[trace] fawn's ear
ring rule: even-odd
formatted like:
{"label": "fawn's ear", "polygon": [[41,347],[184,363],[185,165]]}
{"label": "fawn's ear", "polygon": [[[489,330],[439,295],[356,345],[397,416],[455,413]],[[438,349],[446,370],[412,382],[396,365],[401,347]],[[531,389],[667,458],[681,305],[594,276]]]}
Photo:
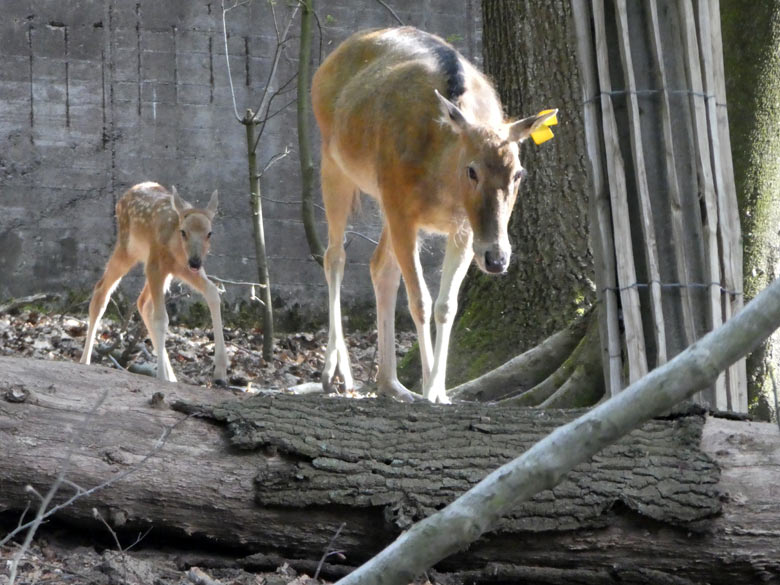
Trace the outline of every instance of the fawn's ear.
{"label": "fawn's ear", "polygon": [[177,212],[181,215],[188,209],[192,207],[179,196],[178,192],[175,186],[172,186],[171,190],[171,194],[174,207]]}
{"label": "fawn's ear", "polygon": [[218,206],[218,190],[214,190],[207,206],[206,211],[212,221],[216,214]]}

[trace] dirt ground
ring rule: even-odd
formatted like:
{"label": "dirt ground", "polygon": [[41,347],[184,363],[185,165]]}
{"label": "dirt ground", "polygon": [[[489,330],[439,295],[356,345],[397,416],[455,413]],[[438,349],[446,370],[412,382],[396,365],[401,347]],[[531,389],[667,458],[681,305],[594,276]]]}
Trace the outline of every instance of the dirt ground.
{"label": "dirt ground", "polygon": [[[271,585],[319,583],[311,578],[320,559],[307,559],[308,575],[282,562],[273,570],[246,559],[243,553],[193,551],[187,543],[162,543],[144,538],[131,549],[129,543],[117,543],[105,535],[89,534],[69,527],[43,526],[17,567],[15,584],[132,585]],[[215,392],[229,393],[254,392],[284,392],[291,387],[318,382],[328,335],[324,330],[283,335],[276,339],[274,358],[269,364],[262,357],[262,333],[256,330],[227,329],[225,333],[230,364],[228,388],[212,387]],[[86,326],[85,317],[25,309],[0,314],[0,355],[29,357],[50,360],[77,361],[83,349]],[[145,331],[137,316],[123,325],[104,319],[93,362],[153,374],[155,360]],[[211,387],[213,340],[210,329],[171,328],[167,343],[168,352],[179,381]],[[347,336],[357,388],[354,397],[369,395],[376,370],[376,332],[361,332]],[[0,585],[9,584],[12,561],[21,547],[21,539],[0,546]],[[396,351],[403,356],[414,340],[413,333],[400,332]],[[19,519],[0,514],[0,539],[16,526]]]}
{"label": "dirt ground", "polygon": [[[242,558],[226,555],[204,555],[176,549],[160,550],[142,542],[131,550],[122,551],[106,547],[102,539],[91,539],[87,536],[64,531],[43,529],[36,537],[18,566],[15,583],[19,585],[45,584],[92,585],[303,585],[327,582],[319,579],[315,580],[285,564],[272,571],[255,571],[242,568]],[[20,545],[16,543],[0,548],[0,584],[5,585],[9,582],[10,565]]]}

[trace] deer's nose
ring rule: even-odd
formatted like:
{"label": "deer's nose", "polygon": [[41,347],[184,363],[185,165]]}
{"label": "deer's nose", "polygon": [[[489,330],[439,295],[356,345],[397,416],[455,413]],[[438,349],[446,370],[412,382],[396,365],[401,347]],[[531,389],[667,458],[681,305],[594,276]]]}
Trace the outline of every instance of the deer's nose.
{"label": "deer's nose", "polygon": [[501,273],[506,270],[508,262],[508,255],[503,251],[493,251],[489,250],[485,252],[484,260],[485,268],[487,272],[495,274]]}
{"label": "deer's nose", "polygon": [[196,257],[194,257],[189,259],[188,263],[191,270],[196,272],[199,271],[202,266],[202,262],[200,258]]}

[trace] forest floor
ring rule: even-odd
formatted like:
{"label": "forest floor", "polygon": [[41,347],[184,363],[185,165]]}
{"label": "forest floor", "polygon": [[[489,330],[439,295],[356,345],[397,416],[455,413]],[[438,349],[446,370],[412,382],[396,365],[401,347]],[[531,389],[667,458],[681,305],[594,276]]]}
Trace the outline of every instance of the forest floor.
{"label": "forest floor", "polygon": [[[18,567],[15,584],[130,585],[275,585],[320,583],[284,564],[272,572],[257,573],[229,552],[201,554],[149,538],[143,539],[130,550],[122,550],[108,533],[99,535],[53,524],[41,529]],[[175,327],[170,328],[166,346],[179,382],[211,387],[226,395],[247,392],[286,392],[289,388],[319,381],[328,332],[321,331],[277,335],[273,360],[267,363],[262,357],[262,334],[259,330],[225,328],[225,337],[230,362],[228,388],[214,387],[211,382],[214,346],[210,329]],[[0,314],[0,355],[77,362],[83,350],[87,322],[83,316],[52,314],[28,309]],[[122,324],[106,319],[102,321],[93,363],[154,373],[155,358],[145,330],[137,315],[127,323]],[[368,396],[373,385],[376,367],[376,331],[348,333],[347,338],[357,390],[352,397]],[[0,585],[7,585],[12,561],[22,541],[13,541],[0,548]],[[415,336],[410,332],[399,332],[396,350],[401,355],[411,347]],[[15,527],[19,519],[0,513],[0,539]]]}

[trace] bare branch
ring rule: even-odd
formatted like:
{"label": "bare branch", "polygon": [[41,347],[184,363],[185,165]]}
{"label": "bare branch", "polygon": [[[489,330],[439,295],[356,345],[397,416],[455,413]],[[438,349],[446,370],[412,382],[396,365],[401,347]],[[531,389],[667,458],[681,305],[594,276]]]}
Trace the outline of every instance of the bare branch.
{"label": "bare branch", "polygon": [[[165,428],[153,447],[138,463],[119,473],[103,483],[87,490],[80,491],[63,502],[54,506],[47,512],[43,506],[39,508],[39,512],[35,519],[23,524],[20,524],[0,541],[0,546],[4,545],[22,531],[34,526],[36,531],[42,521],[48,518],[62,509],[67,507],[75,501],[93,494],[125,478],[139,469],[153,456],[163,448],[171,434],[180,424],[189,419],[191,415],[186,415],[169,427]],[[105,398],[108,391],[106,391],[93,409],[85,417],[85,421],[90,418]],[[52,488],[58,487],[65,477],[62,471]],[[66,456],[66,463],[69,464],[73,451],[72,447]],[[34,530],[30,530],[27,536],[31,539]],[[67,466],[62,469],[66,470]]]}
{"label": "bare branch", "polygon": [[375,557],[340,581],[340,585],[363,584],[401,585],[407,583],[442,559],[462,549],[495,526],[503,515],[541,491],[554,487],[575,467],[651,418],[668,412],[674,405],[713,383],[720,372],[751,351],[774,332],[780,324],[780,278],[769,286],[722,326],[704,336],[664,365],[659,366],[618,394],[571,422],[558,428],[515,459],[495,470],[474,487],[446,507],[414,525]]}
{"label": "bare branch", "polygon": [[[71,440],[56,479],[45,496],[41,500],[38,510],[34,519],[11,532],[1,541],[0,545],[5,544],[12,536],[25,528],[29,528],[24,541],[12,560],[9,573],[8,585],[14,585],[18,565],[29,548],[34,535],[45,518],[50,515],[46,510],[62,483],[69,470],[77,441],[96,412],[105,400],[108,394],[108,389],[106,389],[89,412],[86,413],[82,426],[71,434]],[[36,495],[40,498],[40,494],[33,490]]]}
{"label": "bare branch", "polygon": [[255,282],[236,281],[232,280],[224,279],[209,274],[209,279],[221,283],[234,285],[245,286],[253,286],[263,288],[265,288],[265,285]]}
{"label": "bare branch", "polygon": [[233,104],[234,114],[237,121],[241,122],[242,119],[238,112],[234,87],[229,59],[228,36],[226,26],[226,16],[227,12],[240,6],[248,5],[252,0],[245,0],[241,2],[236,1],[233,5],[227,8],[225,6],[225,0],[221,0],[222,10],[222,20],[223,36],[225,51],[225,55],[227,71]]}
{"label": "bare branch", "polygon": [[97,508],[92,508],[93,518],[97,519],[104,525],[111,535],[116,545],[118,551],[124,552],[123,548],[116,533],[109,524],[103,517],[100,513]]}
{"label": "bare branch", "polygon": [[37,303],[61,298],[61,295],[53,293],[40,293],[13,300],[0,306],[0,314],[5,313],[24,306]]}
{"label": "bare branch", "polygon": [[777,383],[775,378],[774,365],[770,365],[769,370],[770,375],[772,383],[774,399],[775,415],[776,421],[780,429],[780,410],[778,410],[778,392]]}
{"label": "bare branch", "polygon": [[378,242],[362,233],[348,230],[344,232],[345,235],[348,234],[356,236],[368,241],[374,244],[374,245],[378,245]]}
{"label": "bare branch", "polygon": [[299,7],[300,6],[296,5],[284,29],[283,33],[279,33],[275,12],[272,3],[271,6],[274,16],[274,23],[277,30],[277,46],[275,50],[272,65],[268,76],[259,107],[255,111],[259,115],[267,111],[271,96],[269,92],[277,73],[278,65],[285,45],[288,39],[291,25],[297,14]]}
{"label": "bare branch", "polygon": [[391,13],[391,14],[394,18],[399,24],[399,25],[404,26],[405,24],[399,17],[393,9],[393,8],[388,5],[384,0],[378,0],[376,1]]}
{"label": "bare branch", "polygon": [[258,174],[258,178],[261,178],[267,170],[277,162],[290,154],[290,150],[289,146],[285,146],[285,150],[272,156],[263,168]]}
{"label": "bare branch", "polygon": [[[318,579],[323,565],[326,559],[332,554],[337,554],[341,551],[334,551],[333,546],[335,542],[338,538],[341,532],[346,525],[346,523],[342,523],[339,527],[334,535],[331,539],[326,547],[314,573],[313,577],[314,581]],[[318,386],[322,386],[318,384]]]}

